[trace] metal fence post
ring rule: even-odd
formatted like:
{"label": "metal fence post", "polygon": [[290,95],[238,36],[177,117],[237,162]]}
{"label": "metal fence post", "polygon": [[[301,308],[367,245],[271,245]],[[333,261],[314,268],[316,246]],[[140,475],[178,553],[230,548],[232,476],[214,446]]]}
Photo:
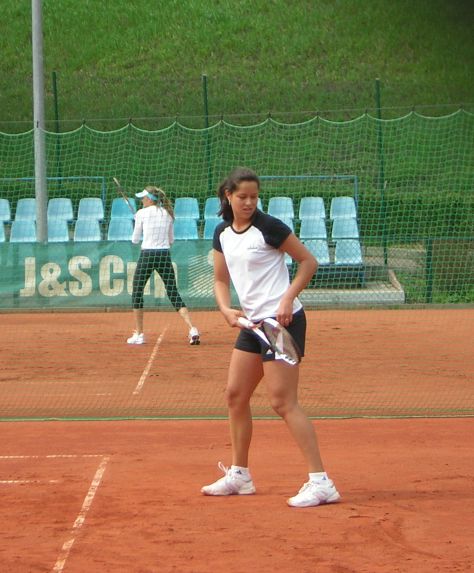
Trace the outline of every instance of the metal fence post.
{"label": "metal fence post", "polygon": [[386,228],[387,223],[386,219],[387,215],[385,197],[385,178],[384,155],[383,140],[382,119],[381,102],[380,79],[377,77],[375,84],[375,89],[378,123],[378,127],[377,131],[378,135],[379,174],[378,179],[378,186],[380,193],[381,206],[380,209],[380,215],[382,226],[382,239],[383,251],[384,265],[387,266],[388,260],[387,235]]}
{"label": "metal fence post", "polygon": [[207,170],[208,186],[208,193],[211,194],[213,193],[213,186],[211,149],[211,145],[209,129],[209,113],[208,90],[208,79],[206,74],[202,74],[203,104],[204,102],[204,117],[206,133],[205,137],[206,149]]}

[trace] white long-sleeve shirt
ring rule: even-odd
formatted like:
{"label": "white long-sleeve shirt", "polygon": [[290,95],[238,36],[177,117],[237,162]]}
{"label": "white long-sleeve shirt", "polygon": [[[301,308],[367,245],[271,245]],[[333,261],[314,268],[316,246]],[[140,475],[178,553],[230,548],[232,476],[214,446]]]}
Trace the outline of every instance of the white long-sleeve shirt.
{"label": "white long-sleeve shirt", "polygon": [[153,205],[140,209],[135,215],[135,224],[131,242],[135,244],[142,242],[141,249],[169,249],[174,240],[173,225],[173,220],[169,213],[163,207]]}

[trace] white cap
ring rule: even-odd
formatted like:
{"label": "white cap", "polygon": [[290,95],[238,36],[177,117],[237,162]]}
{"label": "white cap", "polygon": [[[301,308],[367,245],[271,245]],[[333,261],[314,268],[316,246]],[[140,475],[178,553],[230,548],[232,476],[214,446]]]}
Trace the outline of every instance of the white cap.
{"label": "white cap", "polygon": [[143,191],[137,193],[134,195],[138,198],[142,198],[147,197],[152,200],[155,201],[157,201],[157,197],[148,191],[147,190],[143,190]]}

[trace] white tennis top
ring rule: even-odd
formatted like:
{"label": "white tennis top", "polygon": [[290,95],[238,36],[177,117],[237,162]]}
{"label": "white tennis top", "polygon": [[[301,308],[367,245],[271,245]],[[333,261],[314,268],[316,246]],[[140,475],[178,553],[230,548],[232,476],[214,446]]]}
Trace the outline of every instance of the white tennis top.
{"label": "white tennis top", "polygon": [[169,213],[163,207],[153,205],[140,209],[135,215],[135,224],[132,236],[132,241],[135,245],[142,241],[141,249],[169,249],[174,240],[173,227],[173,220]]}
{"label": "white tennis top", "polygon": [[[292,232],[288,226],[276,218],[257,210],[251,224],[245,231],[237,232],[233,229],[230,222],[224,222],[218,225],[215,231],[213,241],[213,248],[220,252],[224,255],[231,279],[237,293],[242,310],[249,319],[255,321],[275,316],[281,299],[288,288],[290,283],[288,270],[285,260],[285,253],[279,250],[280,246]],[[293,303],[293,314],[301,309],[303,304],[296,297]]]}

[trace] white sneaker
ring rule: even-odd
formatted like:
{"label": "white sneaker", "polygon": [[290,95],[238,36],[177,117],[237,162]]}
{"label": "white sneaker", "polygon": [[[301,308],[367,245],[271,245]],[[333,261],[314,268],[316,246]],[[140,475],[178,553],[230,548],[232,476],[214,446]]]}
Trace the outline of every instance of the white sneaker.
{"label": "white sneaker", "polygon": [[217,496],[240,495],[248,495],[256,493],[256,489],[251,479],[244,479],[240,471],[227,468],[220,461],[218,464],[219,469],[226,475],[210,485],[204,486],[201,489],[201,494]]}
{"label": "white sneaker", "polygon": [[287,500],[288,505],[294,507],[306,507],[317,506],[323,504],[334,503],[340,500],[340,495],[331,480],[327,479],[322,481],[314,482],[310,481],[304,484],[297,495]]}
{"label": "white sneaker", "polygon": [[192,345],[199,345],[200,343],[200,335],[198,330],[196,327],[192,327],[189,332],[189,344]]}
{"label": "white sneaker", "polygon": [[135,331],[134,331],[133,335],[129,338],[127,339],[127,343],[129,344],[140,345],[145,343],[145,337],[143,333],[139,333]]}

